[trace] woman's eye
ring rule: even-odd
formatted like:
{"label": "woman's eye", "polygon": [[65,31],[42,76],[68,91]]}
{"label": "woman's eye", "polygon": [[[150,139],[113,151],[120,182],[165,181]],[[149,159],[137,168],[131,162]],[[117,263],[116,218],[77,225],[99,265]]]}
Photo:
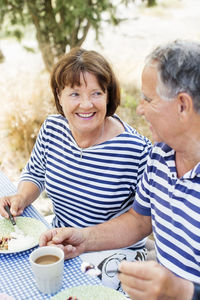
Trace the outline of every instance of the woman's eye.
{"label": "woman's eye", "polygon": [[79,94],[75,92],[74,92],[70,94],[71,97],[75,97],[79,96]]}
{"label": "woman's eye", "polygon": [[98,96],[102,95],[102,92],[101,91],[97,91],[93,93],[94,96]]}

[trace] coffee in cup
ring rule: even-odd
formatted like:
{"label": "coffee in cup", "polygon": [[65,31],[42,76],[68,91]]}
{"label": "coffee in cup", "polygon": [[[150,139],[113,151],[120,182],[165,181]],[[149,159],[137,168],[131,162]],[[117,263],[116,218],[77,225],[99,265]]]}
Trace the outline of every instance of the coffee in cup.
{"label": "coffee in cup", "polygon": [[64,254],[63,250],[58,247],[54,246],[46,246],[44,247],[40,247],[34,250],[30,255],[30,260],[32,271],[34,275],[38,289],[42,292],[46,294],[52,294],[57,292],[62,286],[63,271],[64,263]]}
{"label": "coffee in cup", "polygon": [[35,260],[35,262],[36,264],[47,265],[47,264],[51,264],[57,262],[60,258],[58,256],[52,255],[44,255],[39,257]]}

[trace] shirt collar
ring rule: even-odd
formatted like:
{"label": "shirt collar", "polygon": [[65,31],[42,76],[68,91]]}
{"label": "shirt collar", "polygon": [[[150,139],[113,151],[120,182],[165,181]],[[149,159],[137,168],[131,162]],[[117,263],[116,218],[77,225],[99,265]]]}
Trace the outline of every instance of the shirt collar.
{"label": "shirt collar", "polygon": [[[163,156],[169,168],[172,173],[176,172],[175,161],[175,151],[171,147],[164,143],[156,143],[157,146],[161,148],[163,152]],[[200,161],[195,167],[184,175],[183,178],[193,178],[196,176],[200,177]]]}

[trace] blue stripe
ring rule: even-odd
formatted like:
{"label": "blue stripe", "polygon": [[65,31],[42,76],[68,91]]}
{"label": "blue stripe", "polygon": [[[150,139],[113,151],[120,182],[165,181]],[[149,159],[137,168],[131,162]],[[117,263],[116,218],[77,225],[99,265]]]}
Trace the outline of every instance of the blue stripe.
{"label": "blue stripe", "polygon": [[[152,217],[153,231],[156,245],[163,245],[157,248],[160,263],[167,267],[177,275],[181,277],[184,269],[185,273],[184,278],[194,281],[199,280],[200,274],[200,219],[194,216],[200,215],[200,167],[200,163],[196,165],[194,169],[187,173],[181,178],[177,179],[176,174],[175,155],[173,150],[166,144],[159,143],[154,145],[148,161],[147,170],[144,174],[142,179],[139,183],[137,192],[133,206],[138,213]],[[181,257],[185,257],[186,263],[184,264]],[[165,237],[159,233],[161,231],[165,233]],[[167,252],[165,246],[169,247]],[[192,264],[196,265],[195,268]],[[183,222],[180,221],[182,218]]]}
{"label": "blue stripe", "polygon": [[[54,115],[48,117],[41,128],[29,161],[21,177],[21,180],[25,179],[42,185],[44,181],[48,197],[52,200],[56,217],[53,225],[66,226],[70,223],[71,226],[79,227],[88,226],[100,223],[129,209],[134,199],[136,186],[140,179],[144,170],[151,144],[149,140],[137,133],[137,131],[125,123],[122,122],[125,128],[125,132],[114,138],[99,145],[94,146],[81,150],[77,145],[71,133],[67,120],[61,116]],[[75,211],[80,217],[75,216]],[[80,156],[82,150],[82,159]],[[144,244],[143,240],[140,245]]]}

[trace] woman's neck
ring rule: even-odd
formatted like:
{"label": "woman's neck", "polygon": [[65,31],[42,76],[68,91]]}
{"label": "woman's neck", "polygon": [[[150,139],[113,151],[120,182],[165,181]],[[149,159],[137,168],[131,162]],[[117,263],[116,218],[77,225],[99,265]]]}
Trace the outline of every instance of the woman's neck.
{"label": "woman's neck", "polygon": [[83,149],[86,148],[96,145],[100,144],[111,139],[124,132],[124,128],[122,124],[116,119],[111,117],[107,117],[101,127],[100,127],[96,130],[92,131],[87,134],[80,134],[72,131],[73,136],[78,146]]}

